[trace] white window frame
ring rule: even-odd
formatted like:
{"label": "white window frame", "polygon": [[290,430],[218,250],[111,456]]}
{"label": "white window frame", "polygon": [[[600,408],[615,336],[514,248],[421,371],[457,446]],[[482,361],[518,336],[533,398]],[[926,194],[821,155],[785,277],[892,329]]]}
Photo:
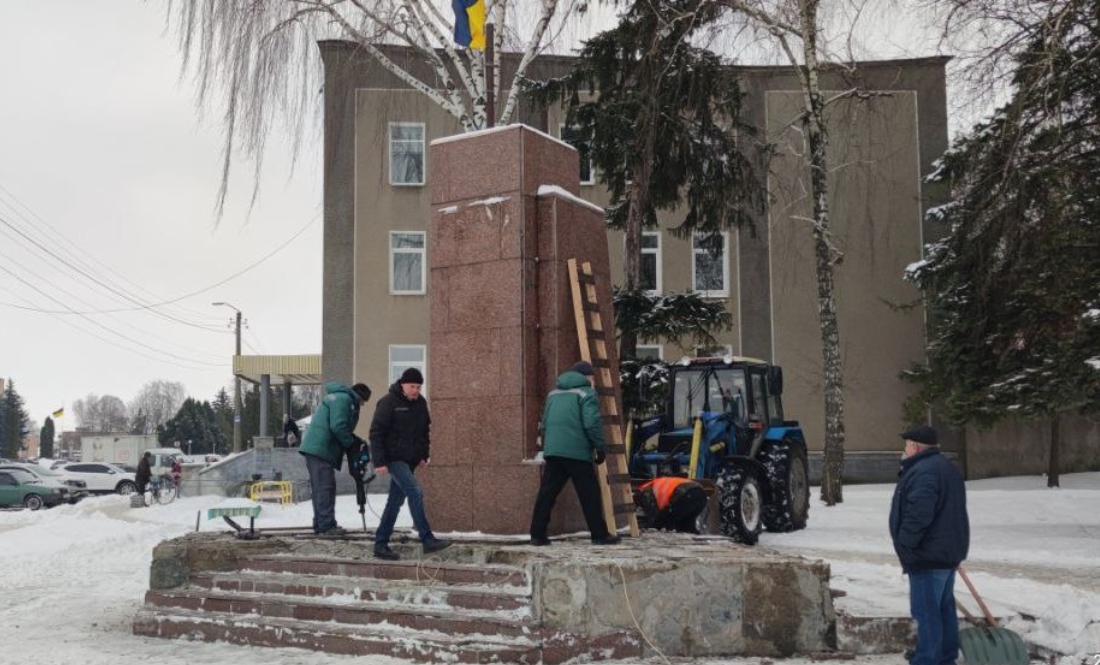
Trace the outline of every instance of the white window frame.
{"label": "white window frame", "polygon": [[644,348],[647,349],[655,349],[657,358],[662,361],[664,360],[663,346],[655,344],[636,344],[636,350],[635,355],[640,358],[641,354],[637,351]]}
{"label": "white window frame", "polygon": [[702,350],[706,347],[697,346],[693,348],[693,353],[695,357],[711,357],[722,358],[733,355],[732,345],[724,344],[718,344],[709,348],[715,349],[720,348],[724,350],[724,353],[717,355],[712,354],[707,356],[700,355]]}
{"label": "white window frame", "polygon": [[[389,235],[389,289],[391,295],[426,295],[427,266],[427,235],[425,231],[403,230],[390,230]],[[398,290],[395,285],[395,278],[394,267],[396,254],[419,254],[421,258],[421,267],[420,276],[421,288],[417,290]],[[420,235],[423,239],[423,245],[419,248],[394,248],[394,235]]]}
{"label": "white window frame", "polygon": [[[426,124],[417,122],[389,122],[388,127],[388,165],[388,176],[390,185],[398,187],[414,187],[423,186],[426,180],[427,166],[426,133]],[[394,142],[393,131],[395,127],[407,128],[416,127],[420,129],[421,133],[420,143],[422,156],[421,177],[419,182],[394,182],[394,153],[393,148]],[[402,142],[412,142],[406,139],[401,139]]]}
{"label": "white window frame", "polygon": [[691,245],[691,278],[693,291],[707,298],[728,298],[730,293],[729,246],[729,233],[724,231],[720,233],[723,240],[722,268],[723,284],[723,290],[703,290],[698,288],[696,264],[698,254],[707,250],[696,246],[696,241],[709,235],[699,233],[693,234]]}
{"label": "white window frame", "polygon": [[657,247],[654,249],[648,249],[643,246],[640,251],[643,257],[647,254],[654,254],[656,265],[655,290],[647,290],[646,293],[650,295],[660,295],[663,291],[663,270],[662,266],[663,252],[663,246],[662,233],[659,231],[643,231],[643,237],[648,236],[655,236],[657,239]]}
{"label": "white window frame", "polygon": [[[405,370],[409,368],[415,368],[419,370],[424,377],[424,383],[422,387],[422,393],[427,394],[427,384],[429,380],[427,370],[427,345],[403,344],[392,344],[388,346],[388,371],[389,381],[387,385],[391,385],[397,381]],[[421,361],[403,361],[395,364],[394,353],[397,350],[420,350]],[[400,371],[396,370],[400,367]]]}
{"label": "white window frame", "polygon": [[[596,184],[595,173],[595,167],[591,155],[591,146],[589,146],[589,157],[588,161],[589,179],[587,180],[581,179],[579,182],[580,185],[590,186]],[[570,145],[573,145],[564,139],[564,132],[567,127],[567,123],[559,123],[559,129],[558,138],[562,141]]]}

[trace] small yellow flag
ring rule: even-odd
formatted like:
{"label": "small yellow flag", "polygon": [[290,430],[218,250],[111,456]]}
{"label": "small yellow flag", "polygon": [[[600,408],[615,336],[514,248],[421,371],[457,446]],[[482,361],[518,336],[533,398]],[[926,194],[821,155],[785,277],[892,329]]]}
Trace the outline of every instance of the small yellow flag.
{"label": "small yellow flag", "polygon": [[64,409],[60,408],[51,414],[54,419],[60,418],[64,416]]}

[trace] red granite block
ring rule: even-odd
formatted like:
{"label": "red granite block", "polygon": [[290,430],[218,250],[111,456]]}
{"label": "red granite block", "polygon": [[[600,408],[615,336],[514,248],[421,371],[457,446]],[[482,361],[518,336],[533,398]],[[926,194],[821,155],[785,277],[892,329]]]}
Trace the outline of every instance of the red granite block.
{"label": "red granite block", "polygon": [[454,266],[448,270],[448,288],[449,330],[480,330],[518,326],[520,322],[521,302],[522,263],[517,259],[513,259]]}
{"label": "red granite block", "polygon": [[519,357],[504,357],[500,345],[501,332],[494,330],[476,330],[467,332],[432,333],[430,337],[431,350],[430,371],[433,378],[432,394],[442,398],[467,397],[490,398],[500,394],[500,379],[504,367],[513,368],[518,364]]}
{"label": "red granite block", "polygon": [[450,321],[450,269],[433,267],[430,272],[431,277],[429,295],[430,331],[448,332],[451,328]]}
{"label": "red granite block", "polygon": [[[433,466],[418,475],[425,494],[426,512],[433,529],[438,532],[459,531],[470,531],[476,529],[474,517],[474,507],[472,499],[472,487],[475,482],[474,467],[469,465],[441,466]],[[445,446],[447,442],[439,442]]]}

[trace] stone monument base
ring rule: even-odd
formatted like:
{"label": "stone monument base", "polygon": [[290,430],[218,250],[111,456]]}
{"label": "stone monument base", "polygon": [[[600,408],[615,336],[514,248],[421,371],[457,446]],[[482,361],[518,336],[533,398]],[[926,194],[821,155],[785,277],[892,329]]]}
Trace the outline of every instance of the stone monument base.
{"label": "stone monument base", "polygon": [[337,653],[380,654],[423,661],[557,663],[581,656],[596,659],[651,656],[658,650],[668,656],[791,656],[835,649],[835,624],[827,564],[739,545],[724,539],[649,532],[616,546],[594,546],[585,538],[562,538],[545,548],[500,538],[478,540],[461,538],[447,551],[423,558],[416,540],[398,536],[390,543],[403,560],[389,563],[371,558],[370,536],[357,533],[345,540],[326,540],[290,530],[264,533],[255,541],[241,541],[228,534],[194,534],[161,543],[154,551],[150,589],[133,626],[134,634],[266,646],[290,646]]}

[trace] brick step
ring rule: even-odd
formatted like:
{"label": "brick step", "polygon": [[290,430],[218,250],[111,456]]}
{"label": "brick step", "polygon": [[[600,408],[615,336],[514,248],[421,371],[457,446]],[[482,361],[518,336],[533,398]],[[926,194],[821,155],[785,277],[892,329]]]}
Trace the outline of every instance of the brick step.
{"label": "brick step", "polygon": [[475,634],[515,638],[530,634],[531,629],[524,620],[495,613],[475,610],[457,610],[443,606],[403,605],[352,600],[337,602],[332,598],[316,598],[258,593],[227,592],[205,589],[178,589],[164,591],[150,590],[145,593],[146,608],[180,609],[248,616],[249,620],[257,616],[356,625],[370,625],[386,623],[396,627],[424,631],[437,631],[447,634]]}
{"label": "brick step", "polygon": [[307,575],[323,575],[350,578],[369,578],[389,580],[417,580],[434,584],[480,584],[507,587],[529,588],[529,582],[526,572],[519,568],[497,565],[477,565],[441,562],[434,560],[412,561],[386,561],[375,559],[358,559],[316,556],[298,556],[262,555],[247,558],[242,567],[245,571]]}
{"label": "brick step", "polygon": [[263,593],[313,597],[354,596],[363,601],[393,603],[420,606],[436,606],[512,613],[516,618],[530,616],[530,597],[526,590],[516,587],[492,587],[483,585],[435,584],[430,581],[404,580],[379,580],[368,578],[350,579],[337,576],[234,572],[230,573],[207,573],[191,575],[190,582],[193,587],[229,592]]}
{"label": "brick step", "polygon": [[355,626],[271,617],[254,617],[242,623],[240,615],[175,609],[169,613],[162,610],[141,609],[135,618],[132,629],[135,635],[173,639],[181,638],[209,642],[220,641],[248,646],[293,647],[338,654],[361,655],[382,655],[422,662],[492,663],[500,662],[533,665],[541,662],[541,648],[531,640],[523,637],[498,640],[480,635],[476,637],[454,636],[432,631],[389,630],[384,626]]}

